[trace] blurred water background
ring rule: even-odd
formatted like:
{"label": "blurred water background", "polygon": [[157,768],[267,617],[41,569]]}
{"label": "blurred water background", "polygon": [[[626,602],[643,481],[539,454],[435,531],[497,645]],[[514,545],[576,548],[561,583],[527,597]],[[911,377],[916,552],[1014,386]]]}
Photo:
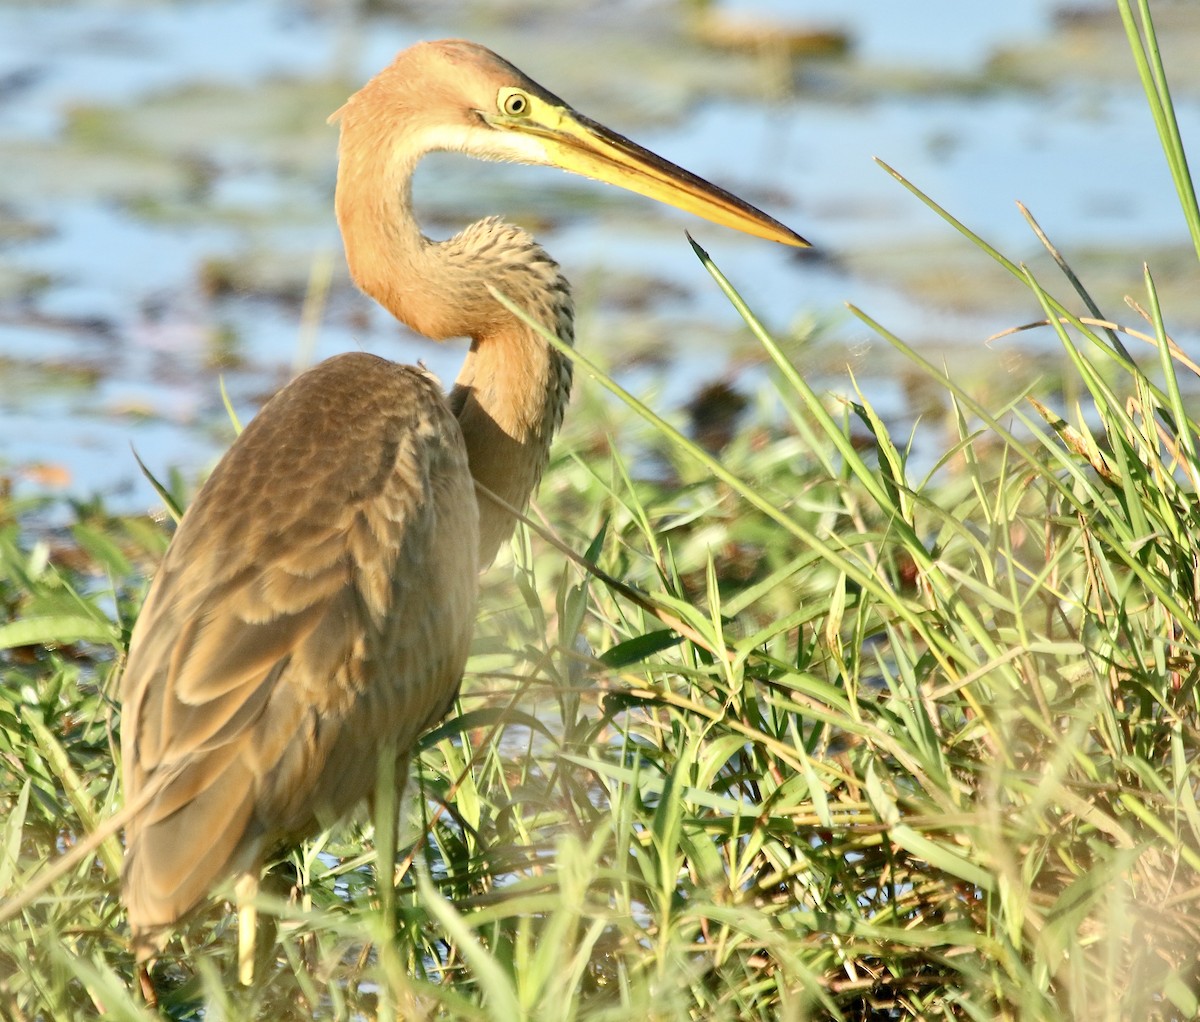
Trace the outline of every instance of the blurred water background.
{"label": "blurred water background", "polygon": [[[981,378],[1029,375],[1056,342],[1046,330],[987,344],[990,334],[1039,317],[1027,293],[872,163],[879,155],[1009,255],[1048,273],[1048,261],[1014,204],[1023,201],[1096,292],[1111,319],[1135,322],[1120,298],[1139,289],[1143,259],[1155,269],[1174,336],[1195,354],[1200,311],[1195,264],[1114,5],[1110,0],[907,1],[741,0],[709,4],[676,0],[458,0],[354,3],[251,0],[0,3],[0,474],[17,493],[56,490],[136,511],[157,501],[131,455],[131,444],[154,472],[202,473],[232,439],[220,379],[243,421],[300,366],[356,347],[404,361],[423,360],[448,382],[464,349],[416,340],[349,286],[332,212],[336,135],[324,118],[398,50],[420,39],[460,35],[490,46],[582,111],[758,204],[816,243],[806,258],[562,173],[434,156],[418,172],[417,204],[428,233],[443,237],[473,219],[497,212],[533,228],[577,288],[580,345],[665,409],[679,408],[713,379],[752,393],[767,376],[741,324],[691,254],[682,233],[690,228],[812,377],[834,389],[848,388],[847,366],[889,417],[921,413],[919,388],[883,343],[844,310],[851,301],[930,354]],[[1185,142],[1200,136],[1200,4],[1155,2]]]}

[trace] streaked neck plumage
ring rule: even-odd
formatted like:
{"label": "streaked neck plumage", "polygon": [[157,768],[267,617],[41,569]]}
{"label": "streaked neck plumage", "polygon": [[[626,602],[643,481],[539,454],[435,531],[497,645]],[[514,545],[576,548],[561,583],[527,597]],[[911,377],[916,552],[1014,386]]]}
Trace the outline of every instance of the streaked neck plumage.
{"label": "streaked neck plumage", "polygon": [[[573,343],[573,303],[568,285],[556,264],[527,232],[492,217],[474,224],[443,243],[423,236],[412,212],[411,179],[419,154],[389,161],[370,156],[372,139],[355,137],[355,124],[343,118],[335,207],[351,274],[358,287],[413,330],[437,340],[465,335],[473,343],[448,400],[462,428],[473,478],[513,506],[523,510],[547,463],[550,444],[560,424],[571,386],[571,362],[504,308],[488,290],[489,284],[568,344]],[[480,496],[480,566],[488,566],[513,529],[513,518],[484,496]],[[397,153],[394,139],[380,139],[377,144]]]}

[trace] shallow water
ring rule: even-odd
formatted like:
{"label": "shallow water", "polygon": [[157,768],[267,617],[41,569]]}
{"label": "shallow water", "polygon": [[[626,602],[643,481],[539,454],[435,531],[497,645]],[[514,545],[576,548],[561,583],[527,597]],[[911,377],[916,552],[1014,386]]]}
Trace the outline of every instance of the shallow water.
{"label": "shallow water", "polygon": [[[419,173],[416,198],[430,233],[441,236],[473,218],[497,211],[532,226],[577,286],[581,342],[636,388],[654,386],[664,407],[679,407],[699,384],[726,373],[753,387],[763,371],[745,366],[746,334],[682,240],[690,228],[771,327],[784,334],[811,320],[822,325],[822,356],[805,367],[835,390],[848,387],[835,346],[885,413],[902,418],[906,400],[885,346],[843,310],[850,301],[908,340],[971,362],[1002,358],[983,339],[1039,315],[1027,293],[972,249],[870,160],[881,156],[1009,255],[1037,260],[1039,249],[1013,204],[1024,200],[1065,253],[1109,258],[1102,298],[1111,303],[1140,286],[1141,259],[1186,248],[1186,233],[1111,3],[1073,4],[1067,19],[1047,0],[969,6],[947,0],[845,4],[834,17],[816,0],[739,0],[724,11],[845,29],[850,55],[781,63],[776,56],[709,49],[688,39],[684,4],[639,0],[587,11],[587,4],[453,3],[408,5],[409,19],[332,4],[188,1],[179,4],[0,4],[0,419],[0,469],[24,493],[52,485],[134,509],[156,503],[130,452],[131,443],[153,471],[201,472],[230,441],[217,378],[222,377],[243,420],[302,362],[359,347],[402,360],[424,359],[443,379],[454,376],[462,347],[440,348],[407,336],[347,285],[331,209],[336,136],[322,121],[348,91],[415,39],[462,34],[490,45],[584,111],[766,208],[818,244],[822,259],[807,259],[561,173],[439,157]],[[331,259],[334,284],[311,348],[301,339],[300,307],[312,267]],[[1167,49],[1168,69],[1180,68],[1177,108],[1185,140],[1200,138],[1200,96],[1191,66]],[[1187,280],[1163,283],[1177,339],[1194,341],[1200,306]],[[1181,49],[1200,35],[1200,17],[1170,33]],[[1047,346],[1053,339],[1028,335],[1004,343],[1011,352]]]}

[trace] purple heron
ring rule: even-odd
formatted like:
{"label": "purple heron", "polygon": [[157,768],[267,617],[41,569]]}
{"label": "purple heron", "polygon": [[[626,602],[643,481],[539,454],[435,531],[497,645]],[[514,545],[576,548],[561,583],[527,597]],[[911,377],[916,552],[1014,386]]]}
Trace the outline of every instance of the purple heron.
{"label": "purple heron", "polygon": [[571,361],[494,297],[500,292],[567,344],[573,343],[573,298],[558,266],[525,231],[490,217],[439,243],[423,236],[411,207],[411,176],[422,155],[435,150],[459,151],[478,158],[554,166],[632,190],[750,234],[798,247],[808,243],[763,212],[581,115],[495,54],[467,41],[440,41],[405,49],[329,119],[341,124],[335,207],[350,271],[358,287],[414,330],[433,339],[468,337],[471,349],[449,395],[424,371],[363,353],[341,354],[302,374],[268,401],[218,464],[180,523],[137,620],[121,685],[123,782],[130,818],[122,883],[136,954],[143,961],[160,949],[171,927],[223,879],[238,876],[239,890],[252,892],[265,856],[338,820],[374,790],[380,749],[402,777],[418,734],[446,714],[457,694],[473,627],[479,571],[490,564],[515,525],[510,513],[476,493],[476,482],[521,509],[539,480],[570,392]]}

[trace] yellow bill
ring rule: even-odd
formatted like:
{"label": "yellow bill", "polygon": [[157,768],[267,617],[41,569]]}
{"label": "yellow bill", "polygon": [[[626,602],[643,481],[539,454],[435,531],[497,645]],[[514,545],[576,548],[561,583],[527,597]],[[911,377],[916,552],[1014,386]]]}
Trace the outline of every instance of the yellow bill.
{"label": "yellow bill", "polygon": [[502,88],[497,100],[498,113],[484,116],[493,129],[515,132],[537,140],[543,150],[547,164],[600,181],[606,182],[676,207],[713,222],[758,237],[797,247],[809,247],[809,242],[777,220],[729,192],[680,167],[566,106],[548,94],[546,99],[526,89]]}

